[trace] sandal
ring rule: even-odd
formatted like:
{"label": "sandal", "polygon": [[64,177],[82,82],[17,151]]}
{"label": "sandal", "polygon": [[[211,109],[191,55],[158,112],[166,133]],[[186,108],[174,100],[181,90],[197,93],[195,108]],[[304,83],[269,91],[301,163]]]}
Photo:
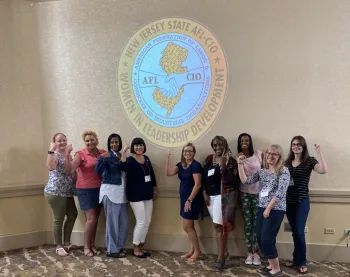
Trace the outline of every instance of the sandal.
{"label": "sandal", "polygon": [[225,261],[216,261],[213,267],[213,271],[219,272],[224,270],[225,268]]}
{"label": "sandal", "polygon": [[261,274],[264,276],[284,276],[284,273],[282,271],[278,271],[280,272],[277,272],[273,274],[269,272],[265,272]]}
{"label": "sandal", "polygon": [[[57,253],[55,254],[59,254],[58,255],[63,257],[69,255],[69,253],[67,253],[67,251],[62,247],[58,248],[56,248],[55,252]],[[58,253],[61,252],[60,251],[64,253],[62,254]]]}
{"label": "sandal", "polygon": [[271,271],[273,269],[269,269],[268,267],[263,267],[259,269],[258,268],[258,272],[263,273]]}
{"label": "sandal", "polygon": [[96,255],[100,255],[101,253],[102,252],[98,250],[94,247],[91,248],[93,249],[91,249],[94,254]]}
{"label": "sandal", "polygon": [[132,251],[132,255],[136,257],[137,258],[141,258],[142,259],[147,258],[146,254],[145,256],[144,253],[140,252],[137,254],[136,255],[133,249]]}
{"label": "sandal", "polygon": [[299,266],[298,272],[301,274],[307,274],[308,272],[308,268],[305,266],[301,266],[300,268]]}
{"label": "sandal", "polygon": [[[88,257],[93,257],[94,255],[93,251],[92,250],[88,248],[84,248],[84,251],[84,255]],[[87,251],[85,251],[85,250],[89,250]]]}

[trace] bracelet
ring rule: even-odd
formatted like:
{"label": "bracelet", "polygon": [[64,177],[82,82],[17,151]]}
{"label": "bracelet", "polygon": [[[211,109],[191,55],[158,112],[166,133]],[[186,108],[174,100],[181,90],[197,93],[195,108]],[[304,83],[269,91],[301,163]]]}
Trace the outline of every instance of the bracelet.
{"label": "bracelet", "polygon": [[52,151],[48,151],[48,154],[54,154],[56,152]]}

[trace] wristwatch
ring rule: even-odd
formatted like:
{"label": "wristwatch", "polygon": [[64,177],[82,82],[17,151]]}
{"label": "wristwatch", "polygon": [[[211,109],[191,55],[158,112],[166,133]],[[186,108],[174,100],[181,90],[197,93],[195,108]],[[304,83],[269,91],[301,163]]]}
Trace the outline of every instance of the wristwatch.
{"label": "wristwatch", "polygon": [[54,154],[56,152],[50,151],[48,151],[48,154]]}
{"label": "wristwatch", "polygon": [[188,199],[187,202],[192,203],[192,200],[190,199]]}

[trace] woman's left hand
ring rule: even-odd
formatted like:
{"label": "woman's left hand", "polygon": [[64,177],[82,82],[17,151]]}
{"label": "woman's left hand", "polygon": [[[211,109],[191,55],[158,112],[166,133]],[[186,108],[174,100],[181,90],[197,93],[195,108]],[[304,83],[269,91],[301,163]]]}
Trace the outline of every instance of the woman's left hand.
{"label": "woman's left hand", "polygon": [[191,210],[191,203],[187,201],[186,202],[184,206],[184,211],[187,212]]}
{"label": "woman's left hand", "polygon": [[270,213],[270,209],[266,208],[263,213],[264,218],[268,218]]}
{"label": "woman's left hand", "polygon": [[157,199],[158,191],[156,187],[153,187],[153,201],[155,201]]}

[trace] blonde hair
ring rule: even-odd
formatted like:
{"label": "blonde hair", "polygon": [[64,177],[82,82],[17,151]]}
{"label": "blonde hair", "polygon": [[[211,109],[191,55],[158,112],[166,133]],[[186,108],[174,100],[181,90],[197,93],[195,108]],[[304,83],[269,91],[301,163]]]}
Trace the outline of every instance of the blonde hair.
{"label": "blonde hair", "polygon": [[182,148],[181,157],[181,165],[184,167],[186,167],[186,161],[183,155],[184,151],[185,148],[188,147],[192,147],[194,157],[196,153],[196,149],[194,145],[195,144],[193,144],[189,142],[190,143],[188,143]]}
{"label": "blonde hair", "polygon": [[275,174],[278,175],[281,173],[284,167],[284,152],[281,146],[277,144],[272,144],[274,145],[270,145],[268,149],[266,149],[264,156],[262,167],[263,165],[263,168],[268,169],[269,167],[269,166],[266,159],[267,159],[267,153],[269,148],[275,148],[279,154],[279,159],[276,164]]}
{"label": "blonde hair", "polygon": [[96,139],[98,143],[98,137],[96,132],[91,130],[87,130],[83,132],[82,135],[83,140],[85,141],[85,137],[89,135],[94,136]]}

